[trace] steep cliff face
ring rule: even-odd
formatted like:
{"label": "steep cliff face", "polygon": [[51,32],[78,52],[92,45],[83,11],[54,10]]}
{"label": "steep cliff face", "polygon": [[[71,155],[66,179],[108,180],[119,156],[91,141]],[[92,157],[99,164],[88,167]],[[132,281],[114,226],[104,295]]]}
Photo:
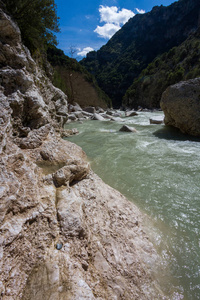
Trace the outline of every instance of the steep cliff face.
{"label": "steep cliff face", "polygon": [[140,212],[119,193],[106,185],[91,171],[85,154],[79,147],[60,138],[59,131],[66,118],[67,110],[67,98],[65,94],[53,86],[50,81],[32,59],[27,49],[22,45],[19,29],[4,12],[0,9],[0,86],[0,197],[0,296],[2,300],[35,299],[39,300],[50,299],[58,300],[63,299],[158,299],[162,297],[162,293],[158,288],[150,272],[151,268],[157,262],[157,254],[148,240],[141,226],[142,220]]}
{"label": "steep cliff face", "polygon": [[78,103],[82,107],[92,106],[105,108],[111,105],[111,101],[107,95],[100,89],[94,77],[82,66],[76,60],[65,55],[62,50],[58,49],[54,46],[52,46],[47,49],[47,58],[53,67],[53,83],[64,92],[68,95],[69,99],[68,98],[69,103]]}
{"label": "steep cliff face", "polygon": [[178,45],[184,41],[192,32],[196,30],[199,24],[200,4],[199,0],[180,0],[167,7],[162,6],[153,8],[151,12],[141,15],[137,15],[131,19],[109,40],[107,44],[98,51],[89,53],[82,63],[87,69],[95,75],[100,86],[111,98],[114,106],[119,106],[126,91],[133,81],[140,73],[157,55],[167,51],[173,47]]}
{"label": "steep cliff face", "polygon": [[61,80],[63,84],[63,90],[68,96],[69,94],[69,103],[73,104],[74,102],[79,104],[82,108],[90,106],[97,107],[106,108],[111,106],[111,102],[108,96],[106,96],[104,92],[98,87],[97,83],[94,84],[92,80],[88,81],[86,77],[83,73],[68,69],[62,66],[56,66],[54,70],[56,79],[59,77]]}

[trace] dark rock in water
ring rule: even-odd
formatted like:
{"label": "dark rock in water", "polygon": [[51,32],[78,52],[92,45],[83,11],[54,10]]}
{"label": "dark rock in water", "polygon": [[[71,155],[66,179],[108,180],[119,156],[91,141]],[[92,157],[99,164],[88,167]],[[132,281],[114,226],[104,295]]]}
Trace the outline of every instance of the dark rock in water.
{"label": "dark rock in water", "polygon": [[148,119],[150,120],[150,124],[163,124],[163,119]]}
{"label": "dark rock in water", "polygon": [[56,245],[56,249],[59,250],[61,250],[63,246],[63,244],[61,243],[57,243]]}
{"label": "dark rock in water", "polygon": [[124,132],[131,132],[136,133],[137,131],[134,127],[130,127],[126,125],[123,125],[119,131]]}
{"label": "dark rock in water", "polygon": [[137,116],[138,114],[138,113],[134,111],[129,111],[131,112],[126,112],[126,117],[128,117]]}
{"label": "dark rock in water", "polygon": [[191,135],[200,136],[200,78],[180,82],[167,88],[165,92],[163,93],[160,104],[161,107],[164,112],[165,116],[164,122],[167,125],[173,126],[180,129],[184,133]]}

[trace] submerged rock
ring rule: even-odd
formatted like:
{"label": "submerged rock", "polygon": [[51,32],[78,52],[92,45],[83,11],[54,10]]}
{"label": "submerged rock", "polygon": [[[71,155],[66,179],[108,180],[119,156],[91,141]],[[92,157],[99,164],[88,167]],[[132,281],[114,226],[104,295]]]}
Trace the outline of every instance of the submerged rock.
{"label": "submerged rock", "polygon": [[165,115],[164,121],[166,125],[170,125],[178,128],[184,133],[196,136],[200,136],[200,78],[196,78],[191,80],[180,82],[167,88],[165,92],[163,93],[160,105]]}

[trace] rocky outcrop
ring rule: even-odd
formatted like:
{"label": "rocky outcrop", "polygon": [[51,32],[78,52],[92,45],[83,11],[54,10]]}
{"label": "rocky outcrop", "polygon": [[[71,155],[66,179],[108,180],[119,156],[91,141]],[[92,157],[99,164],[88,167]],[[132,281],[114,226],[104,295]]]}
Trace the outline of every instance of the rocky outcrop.
{"label": "rocky outcrop", "polygon": [[196,136],[200,136],[200,78],[190,80],[181,82],[177,84],[171,86],[167,88],[165,92],[163,93],[160,105],[165,114],[165,118],[164,121],[166,125],[170,125],[179,128],[182,132],[187,134]]}
{"label": "rocky outcrop", "polygon": [[[151,273],[151,269],[155,264],[158,257],[142,228],[142,216],[136,207],[125,199],[121,194],[105,184],[91,170],[85,154],[81,148],[60,138],[61,127],[67,117],[67,98],[60,90],[56,89],[46,77],[43,72],[32,59],[27,49],[22,45],[18,28],[6,14],[0,11],[1,54],[0,121],[0,229],[0,296],[2,300],[35,299],[39,300],[106,299],[159,299],[162,294],[158,288]],[[14,38],[10,38],[10,33]]]}
{"label": "rocky outcrop", "polygon": [[62,126],[67,119],[67,96],[60,90],[54,87],[43,71],[41,70],[33,60],[27,48],[22,45],[20,33],[18,28],[15,23],[11,20],[9,16],[0,11],[0,30],[1,34],[0,45],[0,83],[3,89],[3,92],[7,97],[9,105],[12,109],[12,121],[14,129],[14,134],[20,136],[28,136],[30,129],[38,128],[51,122],[55,126]]}

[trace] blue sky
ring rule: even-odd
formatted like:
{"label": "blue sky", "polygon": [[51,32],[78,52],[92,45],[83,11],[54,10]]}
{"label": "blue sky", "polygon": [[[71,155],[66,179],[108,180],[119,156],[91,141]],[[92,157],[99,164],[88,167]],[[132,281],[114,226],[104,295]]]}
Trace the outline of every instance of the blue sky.
{"label": "blue sky", "polygon": [[85,56],[86,52],[93,50],[97,50],[108,41],[113,34],[122,27],[125,22],[136,13],[142,13],[150,11],[154,6],[159,5],[167,6],[176,1],[173,0],[84,0],[73,0],[69,1],[61,0],[55,0],[57,7],[57,13],[61,20],[59,20],[61,32],[57,34],[58,43],[58,48],[62,49],[67,55],[71,56],[70,49],[77,50],[73,57],[79,60]]}

